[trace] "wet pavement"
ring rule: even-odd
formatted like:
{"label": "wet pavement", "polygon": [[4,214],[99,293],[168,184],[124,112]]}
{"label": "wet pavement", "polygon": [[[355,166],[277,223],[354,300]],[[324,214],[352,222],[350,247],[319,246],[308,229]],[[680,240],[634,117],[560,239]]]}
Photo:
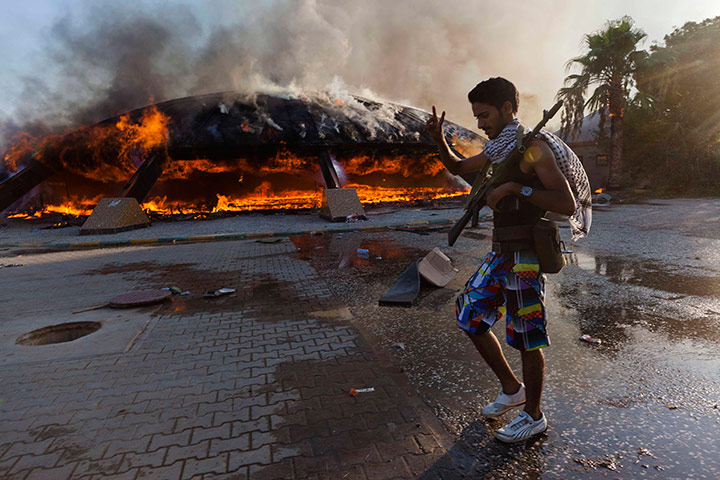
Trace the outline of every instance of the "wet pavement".
{"label": "wet pavement", "polygon": [[[720,472],[720,200],[663,200],[595,209],[591,237],[570,243],[568,229],[561,229],[571,253],[562,273],[548,276],[549,346],[543,408],[551,426],[545,435],[512,448],[496,442],[491,434],[513,415],[497,420],[484,420],[477,411],[496,396],[498,385],[468,340],[453,324],[454,298],[488,247],[489,224],[464,232],[454,247],[448,249],[443,228],[294,235],[270,245],[251,241],[63,252],[3,251],[0,263],[23,266],[0,269],[3,305],[0,320],[0,355],[5,369],[0,381],[0,478],[325,478],[615,478],[719,478]],[[20,346],[10,346],[20,324],[35,329],[51,319],[70,322],[73,310],[102,302],[110,292],[175,285],[192,293],[160,306],[121,312],[136,315],[131,335],[91,345],[95,333],[78,340],[76,351],[47,346],[34,361],[11,356]],[[425,286],[411,308],[377,306],[377,301],[410,263],[437,246],[449,255],[460,272],[444,289]],[[207,300],[201,293],[221,287],[237,288],[232,294]],[[351,387],[374,387],[376,392],[350,397],[346,391]],[[519,371],[519,356],[504,344],[511,366]],[[579,341],[582,333],[602,339],[600,346]],[[107,350],[82,355],[83,347]],[[370,250],[367,259],[357,255],[358,248]],[[504,345],[503,327],[494,330]]]}
{"label": "wet pavement", "polygon": [[[332,290],[349,305],[358,323],[370,332],[384,350],[389,350],[425,402],[455,436],[456,444],[447,454],[463,467],[458,472],[472,478],[717,478],[720,473],[716,452],[720,446],[720,315],[719,230],[708,229],[706,221],[720,214],[720,201],[677,200],[596,209],[592,235],[573,244],[564,228],[570,263],[560,274],[548,276],[551,348],[547,349],[547,373],[544,408],[552,426],[545,436],[524,446],[505,447],[492,440],[492,432],[504,423],[480,418],[476,412],[496,395],[496,382],[463,334],[453,329],[453,300],[487,246],[488,226],[465,232],[455,248],[447,248],[443,231],[426,235],[376,233],[354,238],[332,236],[311,245],[297,242],[313,255],[312,265],[331,279]],[[377,306],[376,301],[392,283],[382,277],[399,275],[413,257],[438,245],[454,259],[460,273],[445,289],[424,287],[415,305],[408,309]],[[368,248],[372,259],[377,252],[383,260],[352,259],[353,248]],[[602,339],[602,345],[591,345],[578,340],[583,333]],[[508,352],[512,366],[519,372],[518,354]],[[497,337],[504,339],[503,328],[495,327]]]}

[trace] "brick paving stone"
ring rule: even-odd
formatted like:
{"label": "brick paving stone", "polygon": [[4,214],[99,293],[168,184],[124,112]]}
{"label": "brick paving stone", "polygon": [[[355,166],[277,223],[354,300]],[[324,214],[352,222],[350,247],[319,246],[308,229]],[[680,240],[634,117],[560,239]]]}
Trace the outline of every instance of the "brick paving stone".
{"label": "brick paving stone", "polygon": [[160,434],[153,435],[150,444],[150,449],[155,450],[161,447],[168,446],[185,446],[189,444],[192,431],[189,429],[182,432],[168,435]]}
{"label": "brick paving stone", "polygon": [[122,463],[124,453],[111,458],[99,460],[86,460],[80,461],[74,473],[74,476],[92,475],[97,474],[108,475],[117,473]]}
{"label": "brick paving stone", "polygon": [[231,434],[231,423],[229,422],[216,427],[205,427],[193,428],[192,435],[190,442],[192,444],[199,442],[206,439],[222,439],[229,438]]}
{"label": "brick paving stone", "polygon": [[223,410],[216,411],[213,416],[213,426],[219,426],[229,422],[242,421],[246,421],[250,420],[250,407],[246,407],[238,410],[233,410],[232,408],[228,408]]}
{"label": "brick paving stone", "polygon": [[136,478],[136,480],[144,479],[149,480],[161,479],[164,480],[178,480],[181,478],[184,461],[178,461],[170,465],[156,468],[146,467],[140,468]]}
{"label": "brick paving stone", "polygon": [[36,468],[30,471],[25,478],[27,480],[46,480],[55,479],[59,480],[71,478],[74,469],[76,468],[77,464],[70,464],[61,467],[53,468]]}
{"label": "brick paving stone", "polygon": [[[117,440],[110,442],[102,458],[110,458],[118,454],[136,452],[142,452],[146,451],[151,440],[152,436],[147,436],[139,439],[123,440]],[[157,447],[152,449],[153,450],[157,449]]]}
{"label": "brick paving stone", "polygon": [[424,453],[413,437],[409,436],[399,440],[396,439],[391,441],[377,442],[375,445],[380,456],[381,461],[384,462],[391,460],[405,454],[421,455]]}
{"label": "brick paving stone", "polygon": [[271,451],[269,446],[266,445],[258,449],[238,452],[236,451],[231,451],[229,455],[229,464],[228,471],[233,471],[241,467],[256,464],[261,464],[266,465],[271,463]]}
{"label": "brick paving stone", "polygon": [[172,446],[167,449],[167,455],[164,464],[171,464],[180,459],[196,458],[201,459],[207,458],[210,445],[210,440],[206,440],[195,444],[184,446]]}
{"label": "brick paving stone", "polygon": [[46,451],[51,444],[53,440],[52,438],[41,441],[29,443],[21,442],[13,443],[11,447],[5,452],[4,457],[6,458],[10,458],[18,456],[40,455]]}
{"label": "brick paving stone", "polygon": [[339,461],[343,465],[353,465],[369,463],[379,463],[383,461],[379,451],[379,447],[370,444],[369,446],[352,449],[348,449],[341,447],[337,453]]}
{"label": "brick paving stone", "polygon": [[192,458],[186,460],[181,479],[188,479],[206,474],[221,474],[227,472],[228,464],[228,454],[222,454],[208,458],[200,460]]}
{"label": "brick paving stone", "polygon": [[364,468],[362,465],[355,465],[347,470],[342,470],[337,472],[327,473],[321,473],[316,477],[320,480],[333,480],[337,479],[348,480],[364,480],[369,479]]}
{"label": "brick paving stone", "polygon": [[165,459],[169,452],[169,448],[162,448],[152,452],[143,451],[126,453],[123,457],[119,470],[120,472],[143,467],[159,467],[166,463]]}
{"label": "brick paving stone", "polygon": [[210,447],[209,452],[210,456],[213,456],[223,452],[240,451],[246,451],[250,449],[250,434],[243,434],[245,435],[236,436],[226,439],[214,439],[210,441]]}
{"label": "brick paving stone", "polygon": [[271,445],[275,443],[281,443],[286,444],[290,443],[290,430],[286,428],[279,430],[275,430],[271,432],[252,431],[250,434],[251,441],[250,439],[251,448],[254,449],[261,447],[263,445]]}
{"label": "brick paving stone", "polygon": [[375,480],[392,479],[397,479],[404,478],[411,479],[415,477],[410,472],[402,457],[398,457],[394,459],[386,462],[377,464],[369,463],[364,465],[368,478]]}
{"label": "brick paving stone", "polygon": [[110,475],[95,475],[89,478],[91,480],[135,480],[139,472],[139,469],[132,469],[127,471]]}
{"label": "brick paving stone", "polygon": [[203,480],[249,480],[249,467],[242,467],[234,471],[224,474],[208,474],[203,476]]}
{"label": "brick paving stone", "polygon": [[[403,459],[408,466],[411,473],[416,477],[421,475],[426,472],[435,470],[434,468],[438,460],[442,458],[444,452],[439,452],[438,454],[432,455],[419,455],[407,454],[403,455]],[[446,476],[441,478],[447,478]]]}
{"label": "brick paving stone", "polygon": [[249,466],[249,477],[253,480],[265,480],[288,479],[296,478],[295,477],[293,461],[289,459],[285,459],[266,466],[254,464]]}

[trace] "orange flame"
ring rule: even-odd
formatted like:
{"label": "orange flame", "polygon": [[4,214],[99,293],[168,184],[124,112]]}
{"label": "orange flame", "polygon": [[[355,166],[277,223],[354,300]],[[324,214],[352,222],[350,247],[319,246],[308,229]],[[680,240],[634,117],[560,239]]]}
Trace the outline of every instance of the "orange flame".
{"label": "orange flame", "polygon": [[20,132],[15,136],[15,140],[4,157],[4,161],[6,166],[11,173],[16,172],[19,166],[19,162],[22,157],[32,151],[38,143],[38,139],[25,132]]}
{"label": "orange flame", "polygon": [[[154,105],[143,111],[138,123],[131,123],[129,115],[123,115],[118,122],[110,126],[104,125],[91,127],[86,133],[86,146],[89,150],[92,161],[77,165],[69,161],[63,161],[67,170],[93,180],[109,183],[117,183],[127,181],[138,167],[137,162],[145,160],[153,150],[165,153],[163,149],[166,145],[169,137],[168,127],[169,117],[158,111]],[[138,160],[133,162],[133,156]]]}
{"label": "orange flame", "polygon": [[594,191],[594,193],[599,194],[603,192],[603,188],[598,188],[598,189]]}
{"label": "orange flame", "polygon": [[361,155],[341,162],[345,169],[346,173],[356,175],[366,175],[374,173],[382,173],[388,175],[392,175],[399,174],[406,178],[411,177],[435,176],[445,169],[442,163],[433,155],[428,155],[419,159],[407,156],[382,156],[378,157],[374,156]]}

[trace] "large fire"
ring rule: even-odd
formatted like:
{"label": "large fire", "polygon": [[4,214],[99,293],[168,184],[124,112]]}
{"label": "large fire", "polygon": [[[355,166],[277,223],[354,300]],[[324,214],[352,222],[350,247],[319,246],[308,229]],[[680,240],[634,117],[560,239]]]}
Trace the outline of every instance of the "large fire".
{"label": "large fire", "polygon": [[[83,141],[90,158],[79,163],[76,158],[58,157],[65,173],[64,178],[48,181],[39,204],[17,208],[7,216],[18,218],[34,218],[50,213],[78,216],[89,215],[101,197],[114,197],[142,163],[152,155],[163,157],[163,173],[143,204],[143,208],[156,214],[199,213],[257,210],[319,208],[324,187],[316,156],[295,154],[284,144],[273,154],[259,161],[250,157],[219,161],[206,159],[180,160],[169,158],[167,151],[169,117],[150,106],[134,121],[126,114],[113,124],[107,122],[84,130],[78,141]],[[364,153],[339,155],[334,161],[345,186],[355,188],[363,204],[427,200],[464,195],[468,190],[452,181],[435,155],[421,155]],[[38,139],[23,133],[4,157],[6,171],[13,173],[18,171],[20,159],[29,154],[53,146],[61,137],[55,136]]]}

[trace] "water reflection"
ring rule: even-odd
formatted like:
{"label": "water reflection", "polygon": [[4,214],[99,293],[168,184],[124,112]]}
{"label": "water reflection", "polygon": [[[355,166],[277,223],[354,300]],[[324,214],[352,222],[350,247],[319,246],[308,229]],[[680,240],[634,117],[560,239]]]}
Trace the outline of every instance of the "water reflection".
{"label": "water reflection", "polygon": [[700,296],[715,296],[720,295],[720,279],[716,276],[706,276],[684,275],[671,269],[671,266],[663,265],[649,260],[635,261],[613,256],[592,255],[582,252],[576,252],[566,256],[569,265],[574,265],[584,270],[593,272],[606,277],[615,283],[622,284],[631,284],[677,294]]}
{"label": "water reflection", "polygon": [[[342,270],[352,267],[356,267],[367,273],[387,272],[387,267],[399,263],[403,265],[423,256],[427,253],[419,249],[397,243],[392,237],[366,238],[360,233],[355,232],[346,234],[328,233],[317,235],[305,235],[290,237],[297,249],[301,259],[308,260],[329,262],[328,267]],[[358,253],[358,250],[367,250],[367,254]]]}

